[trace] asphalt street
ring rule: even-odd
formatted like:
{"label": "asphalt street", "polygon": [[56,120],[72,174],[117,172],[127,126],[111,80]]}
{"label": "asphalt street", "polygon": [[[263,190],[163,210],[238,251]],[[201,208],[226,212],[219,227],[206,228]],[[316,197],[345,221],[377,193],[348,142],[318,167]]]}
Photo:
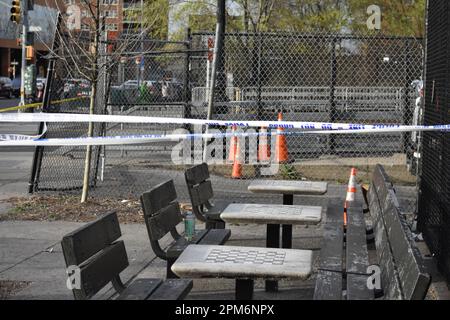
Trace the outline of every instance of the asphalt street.
{"label": "asphalt street", "polygon": [[20,99],[14,98],[15,99],[10,99],[2,97],[0,97],[0,109],[2,109],[17,106],[19,105]]}

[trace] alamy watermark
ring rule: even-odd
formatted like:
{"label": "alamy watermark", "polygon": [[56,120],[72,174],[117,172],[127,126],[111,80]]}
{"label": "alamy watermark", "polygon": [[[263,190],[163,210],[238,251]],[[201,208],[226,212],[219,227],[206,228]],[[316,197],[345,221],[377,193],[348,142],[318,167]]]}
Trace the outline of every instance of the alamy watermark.
{"label": "alamy watermark", "polygon": [[80,269],[79,267],[75,265],[70,265],[72,266],[67,267],[66,272],[68,276],[66,283],[67,288],[70,290],[77,289],[81,289],[81,274]]}
{"label": "alamy watermark", "polygon": [[371,274],[370,275],[367,280],[367,288],[370,290],[381,290],[381,270],[379,266],[377,265],[372,265],[367,268],[367,274]]}
{"label": "alamy watermark", "polygon": [[367,9],[367,14],[370,15],[366,23],[368,29],[371,30],[381,30],[381,8],[377,5],[370,5]]}
{"label": "alamy watermark", "polygon": [[[277,133],[270,130],[265,134],[258,133],[256,129],[250,128],[244,131],[241,127],[233,131],[229,128],[224,132],[218,129],[209,129],[207,133],[214,136],[206,145],[203,142],[202,126],[194,126],[194,134],[185,129],[177,129],[171,133],[173,134],[190,135],[199,138],[189,139],[183,139],[171,149],[171,160],[173,165],[191,165],[204,162],[210,165],[229,165],[238,160],[241,164],[245,164],[261,166],[261,175],[275,175],[279,172],[280,164],[276,161],[275,157],[277,145],[276,141],[277,137]],[[270,160],[261,161],[258,157],[259,153],[258,138],[261,145],[261,137],[266,137],[267,145],[270,140]],[[235,156],[229,156],[233,151],[234,147]],[[237,142],[240,147],[235,147]]]}

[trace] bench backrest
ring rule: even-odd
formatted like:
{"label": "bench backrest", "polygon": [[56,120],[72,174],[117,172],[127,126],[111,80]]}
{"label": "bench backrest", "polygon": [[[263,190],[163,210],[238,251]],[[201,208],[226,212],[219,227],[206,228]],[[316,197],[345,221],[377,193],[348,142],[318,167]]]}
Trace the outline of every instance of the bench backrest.
{"label": "bench backrest", "polygon": [[197,165],[190,168],[185,171],[185,178],[194,212],[199,220],[205,221],[202,215],[204,207],[210,208],[211,206],[210,200],[214,197],[211,181],[208,179],[210,178],[208,166],[206,163],[204,163]]}
{"label": "bench backrest", "polygon": [[415,243],[411,232],[404,217],[401,212],[395,191],[391,182],[383,167],[378,164],[374,171],[367,197],[369,209],[372,217],[375,237],[375,242],[377,249],[377,256],[381,270],[381,277],[385,299],[424,299],[430,283],[430,277],[427,273],[420,252]]}
{"label": "bench backrest", "polygon": [[121,237],[121,232],[119,222],[115,212],[110,212],[95,221],[91,222],[76,230],[64,236],[61,243],[64,256],[67,267],[76,267],[79,272],[79,289],[74,283],[73,287],[73,292],[75,299],[89,299],[110,282],[121,283],[119,275],[129,264],[124,242],[116,240]]}
{"label": "bench backrest", "polygon": [[150,190],[142,194],[140,198],[144,213],[144,217],[149,237],[151,241],[158,241],[168,233],[171,232],[173,236],[177,237],[176,226],[182,221],[182,217],[179,204],[176,200],[177,199],[177,195],[173,180],[169,180],[156,186]]}

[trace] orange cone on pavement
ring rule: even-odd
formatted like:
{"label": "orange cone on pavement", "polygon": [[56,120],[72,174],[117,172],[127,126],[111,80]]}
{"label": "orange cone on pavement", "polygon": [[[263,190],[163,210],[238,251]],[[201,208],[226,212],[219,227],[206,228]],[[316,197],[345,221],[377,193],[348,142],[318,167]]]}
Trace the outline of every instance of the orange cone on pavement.
{"label": "orange cone on pavement", "polygon": [[258,161],[261,162],[266,162],[270,161],[270,149],[268,143],[267,128],[265,127],[261,127],[260,132],[259,138],[258,155]]}
{"label": "orange cone on pavement", "polygon": [[[288,162],[288,150],[287,146],[286,137],[283,133],[284,129],[280,127],[277,128],[276,144],[275,155],[275,159],[276,163],[284,163]],[[283,113],[279,112],[278,117],[278,121],[282,121],[282,114]]]}
{"label": "orange cone on pavement", "polygon": [[228,161],[233,162],[235,161],[235,159],[237,148],[238,138],[235,134],[236,128],[236,126],[232,126],[232,132],[233,136],[231,138],[230,145],[230,149],[228,159]]}
{"label": "orange cone on pavement", "polygon": [[357,171],[354,167],[353,169],[352,167],[348,185],[346,198],[344,206],[344,226],[348,225],[347,224],[347,208],[349,204],[349,202],[353,202],[355,201],[356,189],[356,177]]}
{"label": "orange cone on pavement", "polygon": [[234,160],[232,171],[232,178],[234,179],[238,179],[242,177],[242,168],[241,153],[239,140],[237,140],[236,145],[235,155]]}

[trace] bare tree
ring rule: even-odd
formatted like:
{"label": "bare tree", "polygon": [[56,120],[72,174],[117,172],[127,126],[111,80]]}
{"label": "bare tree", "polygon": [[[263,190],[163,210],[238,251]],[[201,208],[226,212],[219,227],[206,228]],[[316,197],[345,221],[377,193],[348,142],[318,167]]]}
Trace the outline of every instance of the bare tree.
{"label": "bare tree", "polygon": [[[96,105],[103,102],[101,98],[106,99],[107,87],[100,84],[106,84],[109,73],[119,63],[122,56],[130,51],[137,52],[133,59],[143,55],[147,52],[139,52],[139,45],[150,26],[124,30],[109,30],[107,23],[108,2],[104,0],[80,0],[77,4],[58,9],[63,12],[59,27],[56,29],[54,41],[59,44],[55,49],[48,47],[52,57],[63,63],[69,77],[84,79],[89,82],[90,89],[89,98],[89,115],[96,114]],[[82,203],[87,201],[89,190],[89,178],[91,173],[92,147],[87,145],[84,164],[83,186],[81,198]],[[87,136],[91,138],[94,134],[94,123],[88,122]]]}

